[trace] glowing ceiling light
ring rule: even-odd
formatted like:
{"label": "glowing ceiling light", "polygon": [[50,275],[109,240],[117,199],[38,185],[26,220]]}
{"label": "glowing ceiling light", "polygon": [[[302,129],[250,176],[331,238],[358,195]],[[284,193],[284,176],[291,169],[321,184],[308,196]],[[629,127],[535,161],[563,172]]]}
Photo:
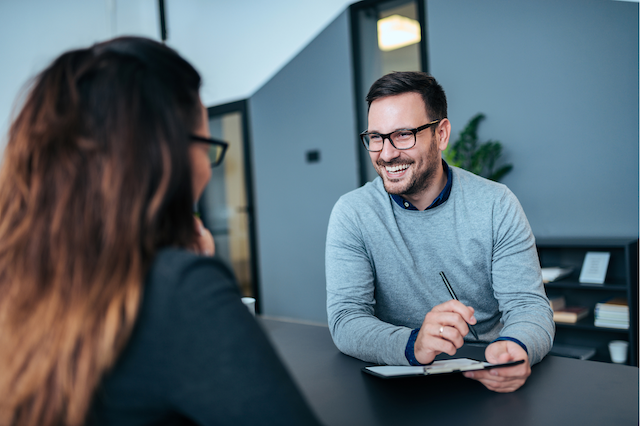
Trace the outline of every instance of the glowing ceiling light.
{"label": "glowing ceiling light", "polygon": [[383,51],[389,51],[420,42],[421,38],[420,31],[420,26],[417,21],[400,15],[391,15],[391,16],[378,20],[377,24],[378,32],[378,42],[379,48]]}

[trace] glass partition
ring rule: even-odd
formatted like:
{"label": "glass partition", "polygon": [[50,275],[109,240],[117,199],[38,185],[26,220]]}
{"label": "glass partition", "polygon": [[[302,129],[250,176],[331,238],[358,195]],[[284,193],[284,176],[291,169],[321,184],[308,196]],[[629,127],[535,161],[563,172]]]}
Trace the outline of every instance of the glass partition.
{"label": "glass partition", "polygon": [[[356,92],[357,120],[360,132],[367,129],[367,108],[365,97],[372,83],[383,75],[393,71],[427,71],[425,13],[424,0],[394,0],[390,1],[364,1],[351,6],[352,36]],[[361,185],[378,176],[370,162],[368,153],[359,145],[359,152]]]}
{"label": "glass partition", "polygon": [[246,110],[244,101],[242,101],[229,106],[209,108],[209,124],[212,137],[224,140],[230,144],[224,160],[221,165],[212,169],[212,177],[197,205],[204,225],[212,232],[215,243],[216,255],[232,268],[241,290],[242,296],[257,297],[257,278],[255,257],[253,251],[253,212],[250,201],[250,170],[247,166],[248,157],[247,152]]}

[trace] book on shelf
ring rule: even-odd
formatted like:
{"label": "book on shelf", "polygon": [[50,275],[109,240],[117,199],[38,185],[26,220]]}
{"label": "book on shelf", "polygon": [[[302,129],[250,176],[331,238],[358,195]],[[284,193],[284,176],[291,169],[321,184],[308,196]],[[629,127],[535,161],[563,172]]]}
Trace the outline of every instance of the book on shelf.
{"label": "book on shelf", "polygon": [[551,308],[554,311],[562,309],[566,306],[566,301],[564,296],[556,296],[554,297],[549,297],[549,300]]}
{"label": "book on shelf", "polygon": [[627,299],[623,297],[617,297],[596,304],[594,315],[595,319],[594,326],[622,329],[629,329],[629,311]]}
{"label": "book on shelf", "polygon": [[618,321],[629,321],[629,312],[613,312],[605,311],[599,310],[601,311],[595,310],[595,318],[598,319]]}
{"label": "book on shelf", "polygon": [[554,343],[549,353],[551,355],[573,358],[577,359],[586,360],[590,359],[596,354],[596,349],[592,347],[586,347]]}
{"label": "book on shelf", "polygon": [[601,310],[613,312],[628,312],[628,305],[626,297],[616,297],[606,301],[600,302],[596,304],[596,310]]}
{"label": "book on shelf", "polygon": [[565,307],[561,309],[554,311],[553,315],[553,319],[555,322],[566,323],[575,323],[579,320],[587,316],[589,312],[589,309],[585,307],[579,307]]}
{"label": "book on shelf", "polygon": [[598,327],[602,327],[620,329],[629,329],[629,322],[628,320],[624,321],[608,320],[609,319],[596,318],[594,322],[594,325]]}
{"label": "book on shelf", "polygon": [[553,282],[570,275],[574,269],[573,267],[541,267],[543,282],[546,283]]}

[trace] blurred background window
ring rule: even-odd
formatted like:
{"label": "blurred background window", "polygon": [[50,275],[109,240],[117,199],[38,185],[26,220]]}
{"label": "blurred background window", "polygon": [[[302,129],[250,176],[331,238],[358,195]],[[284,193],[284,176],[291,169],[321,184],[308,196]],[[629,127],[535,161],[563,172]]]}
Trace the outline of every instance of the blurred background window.
{"label": "blurred background window", "polygon": [[[352,37],[356,78],[356,96],[359,132],[367,129],[367,106],[364,99],[370,87],[378,78],[392,71],[428,71],[426,44],[425,11],[424,1],[393,0],[395,1],[362,2],[352,5]],[[370,162],[369,155],[362,147],[358,147],[361,185],[378,176]]]}

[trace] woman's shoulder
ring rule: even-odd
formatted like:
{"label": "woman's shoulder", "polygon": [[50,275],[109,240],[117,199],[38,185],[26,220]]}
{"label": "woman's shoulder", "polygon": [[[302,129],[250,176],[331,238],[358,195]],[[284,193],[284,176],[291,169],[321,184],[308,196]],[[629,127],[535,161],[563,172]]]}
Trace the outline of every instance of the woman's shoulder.
{"label": "woman's shoulder", "polygon": [[147,274],[147,281],[155,282],[159,281],[176,284],[204,274],[211,280],[218,278],[224,281],[234,281],[233,274],[224,262],[214,257],[202,256],[185,249],[171,247],[162,249],[157,254]]}
{"label": "woman's shoulder", "polygon": [[[245,325],[252,319],[240,299],[240,292],[229,269],[218,259],[197,255],[186,250],[169,247],[158,252],[148,272],[144,285],[141,303],[132,334],[113,368],[101,385],[101,395],[96,410],[102,416],[108,413],[116,418],[120,416],[128,417],[142,406],[149,416],[164,416],[167,412],[167,400],[178,406],[181,397],[194,391],[197,398],[210,398],[214,400],[213,394],[218,395],[213,387],[218,370],[206,371],[202,366],[211,363],[216,366],[221,362],[217,357],[229,347],[228,341],[233,341],[244,334],[234,332],[233,326],[237,324]],[[116,420],[107,424],[120,424]]]}
{"label": "woman's shoulder", "polygon": [[221,303],[229,298],[240,298],[240,293],[233,274],[229,268],[219,259],[212,257],[198,255],[187,250],[178,248],[166,248],[158,252],[147,274],[143,295],[143,315],[149,313],[170,312],[174,315],[178,315],[184,311],[192,311],[195,307],[205,304]]}

